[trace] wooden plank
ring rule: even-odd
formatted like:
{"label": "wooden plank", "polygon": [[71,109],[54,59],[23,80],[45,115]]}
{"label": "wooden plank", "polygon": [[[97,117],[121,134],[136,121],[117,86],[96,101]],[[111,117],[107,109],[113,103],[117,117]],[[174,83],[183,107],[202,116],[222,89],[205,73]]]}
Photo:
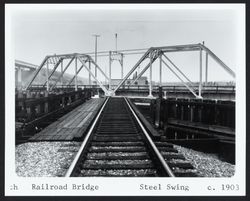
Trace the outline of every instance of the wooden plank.
{"label": "wooden plank", "polygon": [[88,112],[83,112],[85,113],[82,113],[80,117],[77,119],[76,118],[76,122],[75,120],[70,127],[74,128],[78,126],[85,118],[88,114],[86,113]]}
{"label": "wooden plank", "polygon": [[67,123],[64,123],[66,124],[62,127],[67,128],[71,126],[69,125],[72,125],[74,121],[75,121],[83,114],[80,113],[78,113],[76,114],[69,119],[68,119]]}
{"label": "wooden plank", "polygon": [[75,137],[82,137],[82,136],[93,119],[100,107],[104,100],[105,99],[90,99],[90,100],[79,106],[75,108],[75,109],[63,116],[53,123],[45,128],[40,132],[30,138],[30,140],[37,141],[50,140],[52,141],[71,140]]}
{"label": "wooden plank", "polygon": [[86,117],[75,127],[79,128],[83,126],[84,126],[84,125],[90,117],[92,114],[93,116],[93,112],[90,112],[86,115],[88,116],[84,116]]}
{"label": "wooden plank", "polygon": [[81,133],[80,132],[80,128],[74,128],[71,134],[73,138],[76,136],[83,134]]}

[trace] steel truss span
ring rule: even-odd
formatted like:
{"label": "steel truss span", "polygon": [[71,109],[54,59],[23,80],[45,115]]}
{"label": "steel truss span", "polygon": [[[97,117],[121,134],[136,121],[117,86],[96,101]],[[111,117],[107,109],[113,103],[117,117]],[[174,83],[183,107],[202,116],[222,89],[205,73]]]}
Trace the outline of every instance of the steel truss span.
{"label": "steel truss span", "polygon": [[[52,55],[46,56],[39,67],[37,68],[28,84],[25,89],[28,90],[32,87],[33,82],[38,75],[42,68],[46,68],[47,72],[46,76],[47,78],[43,85],[48,91],[52,90],[57,84],[73,61],[75,61],[75,74],[68,84],[69,85],[75,80],[75,91],[78,87],[77,76],[83,68],[87,70],[89,74],[89,80],[91,80],[91,76],[101,88],[104,92],[106,96],[114,96],[116,92],[120,87],[124,85],[125,81],[136,71],[143,62],[147,64],[143,68],[140,73],[131,83],[131,85],[135,83],[148,69],[150,69],[149,84],[149,96],[152,96],[152,65],[158,58],[160,61],[160,84],[161,86],[162,74],[162,64],[169,69],[192,94],[197,98],[202,98],[202,90],[203,86],[202,73],[202,58],[202,52],[205,52],[206,56],[205,68],[206,68],[205,82],[207,82],[207,78],[208,60],[209,57],[219,64],[224,70],[234,78],[236,77],[235,72],[228,67],[219,57],[203,44],[200,43],[196,44],[178,45],[172,46],[152,47],[148,49],[119,50],[114,52],[110,51],[106,51],[100,52],[98,56],[109,56],[109,71],[110,71],[108,76],[104,73],[101,67],[92,59],[91,54],[93,53],[83,54],[74,53],[72,54]],[[180,67],[177,67],[174,63],[167,55],[168,52],[185,52],[188,51],[199,51],[200,53],[199,60],[200,64],[199,77],[199,84],[198,88],[194,88],[192,81],[182,72]],[[111,65],[114,58],[111,56],[115,54],[116,55],[120,55],[119,61],[121,65],[121,77],[123,78],[117,86],[112,89],[111,84]],[[140,54],[143,53],[143,55],[124,77],[123,76],[123,56],[131,54]],[[109,81],[109,86],[107,87],[103,85],[103,84],[91,70],[91,64]],[[53,84],[50,83],[52,77],[54,73],[60,65],[62,70],[60,75]],[[49,65],[53,65],[53,68],[49,74]],[[79,61],[81,64],[80,68],[76,65]],[[63,65],[65,60],[67,64],[64,68]],[[89,64],[87,67],[87,63]]]}

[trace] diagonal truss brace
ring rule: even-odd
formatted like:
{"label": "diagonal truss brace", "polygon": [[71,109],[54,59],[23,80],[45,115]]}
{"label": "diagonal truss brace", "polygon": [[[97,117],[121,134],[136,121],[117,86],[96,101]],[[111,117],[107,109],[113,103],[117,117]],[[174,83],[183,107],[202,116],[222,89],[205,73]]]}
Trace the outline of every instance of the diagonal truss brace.
{"label": "diagonal truss brace", "polygon": [[91,57],[89,57],[89,61],[96,66],[96,67],[102,74],[106,79],[110,79],[108,77],[98,65]]}
{"label": "diagonal truss brace", "polygon": [[128,73],[124,78],[118,85],[114,90],[113,92],[115,93],[124,83],[128,78],[137,68],[142,62],[143,60],[147,58],[153,49],[154,48],[149,48],[145,53],[140,59]]}
{"label": "diagonal truss brace", "polygon": [[232,70],[221,60],[209,49],[205,46],[199,43],[200,48],[201,48],[207,53],[220,65],[234,78],[236,77],[236,75],[234,71]]}
{"label": "diagonal truss brace", "polygon": [[[82,65],[77,71],[76,73],[68,83],[67,86],[68,86],[72,83],[76,76],[77,76],[84,66]],[[83,62],[84,62],[84,61],[83,60]],[[85,61],[85,63],[86,63],[86,62]]]}
{"label": "diagonal truss brace", "polygon": [[192,88],[189,87],[181,78],[167,63],[163,60],[162,61],[169,70],[174,74],[175,74],[175,75],[182,83],[196,98],[202,98],[202,97],[197,95]]}
{"label": "diagonal truss brace", "polygon": [[[64,59],[60,58],[55,65],[52,71],[48,77],[49,80],[54,73],[58,67],[59,65],[63,60]],[[47,82],[46,80],[43,86],[44,88]]]}
{"label": "diagonal truss brace", "polygon": [[73,57],[69,62],[66,67],[65,67],[63,71],[57,79],[53,85],[54,86],[51,86],[50,90],[51,88],[51,90],[55,87],[58,82],[62,77],[68,68],[75,58]]}
{"label": "diagonal truss brace", "polygon": [[[169,68],[182,83],[185,87],[186,86],[189,91],[197,98],[201,98],[202,97],[198,96],[197,95],[193,89],[185,83],[177,73],[163,60],[161,61]],[[162,55],[175,67],[178,71],[179,72],[192,84],[192,83],[188,77],[171,61],[161,50],[159,54],[155,54],[155,56],[153,58],[152,63],[161,55]],[[146,71],[150,66],[150,62],[149,65],[148,63],[141,72],[136,78],[130,85],[134,84]]]}
{"label": "diagonal truss brace", "polygon": [[140,77],[141,79],[141,77],[146,71],[150,66],[150,65],[154,63],[154,62],[162,53],[161,51],[160,53],[155,55],[152,60],[152,62],[147,64],[137,77],[129,84],[129,86],[134,84]]}
{"label": "diagonal truss brace", "polygon": [[46,56],[39,67],[38,67],[34,73],[33,77],[32,78],[28,84],[27,85],[25,89],[25,90],[29,90],[28,89],[32,83],[35,79],[38,74],[45,64],[48,58],[48,56]]}
{"label": "diagonal truss brace", "polygon": [[174,68],[188,81],[192,86],[193,84],[193,83],[179,68],[172,62],[173,61],[168,58],[170,57],[167,57],[163,52],[163,56],[170,62],[173,67],[174,65]]}
{"label": "diagonal truss brace", "polygon": [[85,64],[85,62],[80,58],[82,57],[76,56],[80,62],[81,62],[83,67],[85,67],[85,68],[91,75],[99,85],[105,93],[107,96],[109,93],[110,92],[106,89],[105,85],[104,87],[103,85],[94,75],[91,71]]}

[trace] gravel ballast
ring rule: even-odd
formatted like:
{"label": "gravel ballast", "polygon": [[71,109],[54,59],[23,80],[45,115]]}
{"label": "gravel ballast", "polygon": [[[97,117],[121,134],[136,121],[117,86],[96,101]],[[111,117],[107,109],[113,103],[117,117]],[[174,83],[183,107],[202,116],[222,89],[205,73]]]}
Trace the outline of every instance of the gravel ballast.
{"label": "gravel ballast", "polygon": [[186,159],[193,165],[197,172],[199,176],[204,177],[230,177],[234,175],[235,171],[235,165],[233,165],[229,163],[221,161],[215,154],[209,154],[201,152],[175,145],[174,147],[179,151],[179,153],[183,154]]}
{"label": "gravel ballast", "polygon": [[80,146],[81,143],[77,142],[32,142],[28,143],[21,144],[16,146],[16,172],[18,176],[27,177],[47,177],[64,176]]}
{"label": "gravel ballast", "polygon": [[[79,149],[81,142],[30,142],[22,144],[16,146],[16,172],[18,176],[27,177],[57,177],[64,176],[73,160],[75,155]],[[174,147],[193,165],[197,172],[199,176],[204,177],[230,177],[234,175],[235,170],[235,166],[229,163],[221,161],[216,155],[212,154],[208,154],[196,151],[179,146],[175,145]]]}

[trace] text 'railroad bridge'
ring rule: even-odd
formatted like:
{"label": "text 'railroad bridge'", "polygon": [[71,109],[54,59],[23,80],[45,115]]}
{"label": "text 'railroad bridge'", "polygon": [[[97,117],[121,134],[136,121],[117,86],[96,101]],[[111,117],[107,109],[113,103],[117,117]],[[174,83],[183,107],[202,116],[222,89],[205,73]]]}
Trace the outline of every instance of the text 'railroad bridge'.
{"label": "text 'railroad bridge'", "polygon": [[[93,53],[82,54],[78,53],[46,56],[39,66],[16,60],[15,64],[16,72],[16,143],[48,141],[84,141],[72,163],[64,176],[174,176],[199,176],[193,169],[192,165],[185,161],[174,163],[169,158],[172,153],[178,160],[182,160],[182,156],[177,153],[172,145],[177,145],[208,153],[216,153],[222,160],[234,163],[235,155],[235,73],[215,54],[204,43],[183,45],[156,47],[141,49],[98,52],[94,60]],[[190,51],[198,52],[199,72],[198,81],[194,82],[169,57],[168,53],[187,52]],[[209,58],[233,78],[230,82],[213,82],[208,80]],[[141,55],[141,56],[124,77],[124,57],[130,55]],[[164,76],[163,68],[168,69],[171,74],[177,78],[179,82],[169,83],[163,81]],[[118,61],[120,68],[120,79],[112,79],[112,65],[113,61]],[[97,62],[97,58],[107,57],[109,66],[108,75],[101,64]],[[84,69],[87,74],[86,79],[79,75]],[[153,75],[157,72],[159,78],[158,82],[153,80]],[[146,72],[150,75],[145,76]]]}

